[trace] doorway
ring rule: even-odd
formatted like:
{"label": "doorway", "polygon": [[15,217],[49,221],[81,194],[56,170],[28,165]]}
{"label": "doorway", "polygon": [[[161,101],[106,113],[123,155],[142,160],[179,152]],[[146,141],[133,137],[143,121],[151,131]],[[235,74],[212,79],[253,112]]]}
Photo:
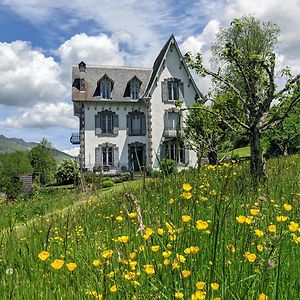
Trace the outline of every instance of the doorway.
{"label": "doorway", "polygon": [[140,172],[143,166],[144,167],[146,163],[146,161],[145,144],[139,143],[135,143],[133,144],[129,144],[128,147],[128,158],[129,166],[129,170],[131,170],[134,172]]}

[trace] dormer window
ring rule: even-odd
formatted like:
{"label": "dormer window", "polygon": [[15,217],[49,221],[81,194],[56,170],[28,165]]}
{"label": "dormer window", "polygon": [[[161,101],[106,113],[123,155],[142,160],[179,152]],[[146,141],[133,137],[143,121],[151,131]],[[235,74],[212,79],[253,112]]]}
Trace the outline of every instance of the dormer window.
{"label": "dormer window", "polygon": [[183,100],[184,100],[184,90],[183,83],[180,79],[174,78],[169,78],[162,81],[162,101],[165,102],[173,102],[180,99]]}
{"label": "dormer window", "polygon": [[132,99],[136,100],[139,98],[140,88],[140,87],[142,83],[135,75],[127,84],[124,94],[124,97],[129,97]]}
{"label": "dormer window", "polygon": [[112,99],[111,94],[114,82],[106,75],[104,75],[99,82],[99,87],[100,97],[103,99]]}

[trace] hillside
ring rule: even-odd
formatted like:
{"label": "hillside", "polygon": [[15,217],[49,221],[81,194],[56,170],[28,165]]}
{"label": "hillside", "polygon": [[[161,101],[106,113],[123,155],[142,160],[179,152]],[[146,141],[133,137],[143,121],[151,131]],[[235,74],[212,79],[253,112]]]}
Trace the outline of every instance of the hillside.
{"label": "hillside", "polygon": [[[16,138],[8,138],[3,135],[0,135],[0,154],[3,153],[18,151],[24,151],[29,150],[38,145],[38,143],[32,142],[27,142],[22,139]],[[65,159],[69,159],[73,157],[63,152],[56,149],[53,149],[53,155],[56,161],[59,162]]]}

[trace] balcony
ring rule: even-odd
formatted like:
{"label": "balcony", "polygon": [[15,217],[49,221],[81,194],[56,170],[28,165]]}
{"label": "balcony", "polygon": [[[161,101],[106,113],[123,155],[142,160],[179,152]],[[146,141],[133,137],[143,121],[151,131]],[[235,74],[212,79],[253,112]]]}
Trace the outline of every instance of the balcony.
{"label": "balcony", "polygon": [[70,142],[75,145],[81,144],[80,143],[80,134],[78,133],[72,133],[71,137],[70,138]]}
{"label": "balcony", "polygon": [[175,138],[179,136],[183,136],[184,134],[184,132],[182,128],[176,129],[173,127],[165,127],[164,129],[163,136],[169,138]]}

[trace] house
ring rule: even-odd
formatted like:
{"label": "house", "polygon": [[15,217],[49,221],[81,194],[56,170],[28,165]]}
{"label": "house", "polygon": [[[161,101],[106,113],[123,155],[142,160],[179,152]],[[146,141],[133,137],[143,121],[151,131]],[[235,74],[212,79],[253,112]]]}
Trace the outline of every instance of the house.
{"label": "house", "polygon": [[[156,59],[152,68],[135,68],[87,65],[83,62],[72,66],[72,98],[74,106],[74,115],[79,118],[79,133],[72,134],[71,143],[80,145],[80,162],[82,171],[91,170],[100,170],[110,173],[116,173],[128,171],[139,171],[143,165],[146,169],[158,169],[160,159],[169,159],[176,160],[179,168],[196,165],[196,154],[185,145],[180,137],[185,119],[188,113],[187,108],[199,100],[202,95],[195,83],[185,62],[173,34],[162,49]],[[179,99],[183,101],[181,107],[175,106]]]}

